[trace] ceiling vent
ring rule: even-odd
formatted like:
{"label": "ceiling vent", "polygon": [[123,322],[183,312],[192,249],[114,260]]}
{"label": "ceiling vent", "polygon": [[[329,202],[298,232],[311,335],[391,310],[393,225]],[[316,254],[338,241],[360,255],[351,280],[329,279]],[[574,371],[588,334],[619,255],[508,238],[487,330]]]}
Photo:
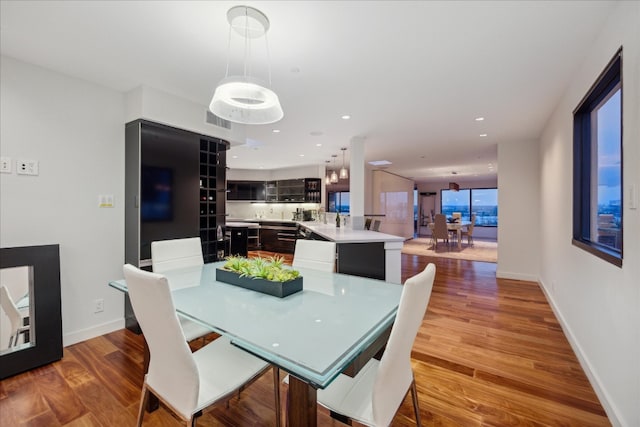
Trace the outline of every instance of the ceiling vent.
{"label": "ceiling vent", "polygon": [[222,118],[219,117],[207,110],[206,113],[206,120],[205,118],[206,123],[223,128],[227,129],[231,129],[231,122]]}

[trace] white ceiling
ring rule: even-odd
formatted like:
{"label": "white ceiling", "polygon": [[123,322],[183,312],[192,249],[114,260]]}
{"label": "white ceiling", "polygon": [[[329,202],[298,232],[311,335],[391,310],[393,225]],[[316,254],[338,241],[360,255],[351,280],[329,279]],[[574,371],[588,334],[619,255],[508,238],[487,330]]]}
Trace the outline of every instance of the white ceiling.
{"label": "white ceiling", "polygon": [[[267,15],[272,25],[268,33],[273,90],[279,95],[286,117],[274,125],[247,126],[242,137],[258,143],[233,146],[227,164],[233,168],[269,169],[323,163],[336,153],[341,164],[340,147],[348,147],[352,137],[364,137],[366,161],[386,159],[393,163],[387,170],[420,181],[449,179],[453,170],[462,179],[485,179],[497,176],[497,143],[537,140],[548,117],[616,2],[608,1],[251,1],[244,3],[221,1],[1,1],[1,54],[126,92],[144,84],[208,106],[217,83],[225,76],[229,38],[226,10],[243,3],[258,8]],[[264,52],[264,42],[254,42],[253,52]],[[352,115],[350,121],[340,119],[343,114]],[[486,118],[481,122],[473,120],[480,115]],[[257,72],[265,77],[264,67]]]}

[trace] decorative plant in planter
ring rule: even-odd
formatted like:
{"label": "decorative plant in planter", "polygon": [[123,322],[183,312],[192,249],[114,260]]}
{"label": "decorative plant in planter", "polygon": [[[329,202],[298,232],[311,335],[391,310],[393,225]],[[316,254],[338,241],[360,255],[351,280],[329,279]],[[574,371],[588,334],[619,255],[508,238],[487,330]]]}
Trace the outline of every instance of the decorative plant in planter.
{"label": "decorative plant in planter", "polygon": [[255,258],[248,258],[236,256],[227,257],[224,265],[216,270],[216,279],[223,282],[279,297],[283,297],[302,290],[302,278],[297,270],[285,268],[283,262],[285,258],[279,257],[263,258],[259,257]]}

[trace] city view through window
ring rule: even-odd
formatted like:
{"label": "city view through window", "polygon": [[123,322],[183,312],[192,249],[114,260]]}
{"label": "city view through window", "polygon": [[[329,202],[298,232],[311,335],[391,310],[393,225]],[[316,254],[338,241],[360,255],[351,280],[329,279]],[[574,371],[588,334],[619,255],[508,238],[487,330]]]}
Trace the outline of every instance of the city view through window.
{"label": "city view through window", "polygon": [[463,221],[470,221],[472,214],[476,215],[475,226],[498,226],[498,192],[497,188],[487,188],[485,189],[462,189],[458,191],[448,190],[441,190],[441,212],[449,218],[455,212],[460,212]]}

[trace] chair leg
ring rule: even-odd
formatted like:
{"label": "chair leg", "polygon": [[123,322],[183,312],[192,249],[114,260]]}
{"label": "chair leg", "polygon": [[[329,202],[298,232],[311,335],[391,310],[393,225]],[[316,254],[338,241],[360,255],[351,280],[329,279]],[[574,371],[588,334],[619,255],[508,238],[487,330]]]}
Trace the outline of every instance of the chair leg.
{"label": "chair leg", "polygon": [[411,390],[412,398],[414,409],[417,427],[421,427],[421,421],[419,407],[418,401],[417,390],[415,382],[415,380],[413,380],[411,386]]}
{"label": "chair leg", "polygon": [[149,396],[149,390],[147,387],[146,382],[143,386],[142,390],[141,399],[138,415],[137,423],[137,427],[140,427],[142,424],[145,408],[146,408]]}
{"label": "chair leg", "polygon": [[281,427],[281,414],[280,391],[280,381],[279,368],[276,366],[272,366],[274,379],[275,406],[276,420],[276,427]]}

